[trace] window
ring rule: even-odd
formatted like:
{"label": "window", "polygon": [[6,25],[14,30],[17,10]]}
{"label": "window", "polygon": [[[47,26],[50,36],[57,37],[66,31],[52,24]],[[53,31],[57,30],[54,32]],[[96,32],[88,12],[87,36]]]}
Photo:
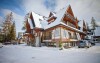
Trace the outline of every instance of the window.
{"label": "window", "polygon": [[63,37],[67,37],[68,35],[67,36],[67,31],[66,30],[62,30],[63,34]]}
{"label": "window", "polygon": [[45,38],[43,39],[51,39],[52,37],[51,31],[47,32],[45,32],[44,35]]}
{"label": "window", "polygon": [[63,30],[63,37],[66,37],[66,32],[67,31]]}
{"label": "window", "polygon": [[55,37],[61,36],[60,35],[60,28],[56,28],[55,32],[53,33],[55,33]]}
{"label": "window", "polygon": [[73,32],[73,39],[77,39],[77,36],[75,32]]}
{"label": "window", "polygon": [[71,34],[72,33],[68,32],[70,40],[72,38]]}

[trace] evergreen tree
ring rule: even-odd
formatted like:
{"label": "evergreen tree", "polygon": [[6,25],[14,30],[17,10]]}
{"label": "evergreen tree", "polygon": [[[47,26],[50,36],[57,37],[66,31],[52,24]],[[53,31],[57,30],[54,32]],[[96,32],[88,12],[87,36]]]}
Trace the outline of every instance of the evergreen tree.
{"label": "evergreen tree", "polygon": [[91,30],[94,36],[95,36],[95,30],[94,32],[95,28],[96,30],[97,24],[94,18],[94,17],[92,17],[91,22],[92,29]]}
{"label": "evergreen tree", "polygon": [[11,25],[10,32],[9,36],[10,34],[10,40],[15,40],[16,36],[15,27],[15,22],[13,22],[13,24]]}
{"label": "evergreen tree", "polygon": [[6,15],[5,20],[3,24],[4,37],[5,39],[4,38],[5,43],[7,41],[15,40],[16,36],[15,23],[13,20],[13,18],[12,11],[11,13]]}
{"label": "evergreen tree", "polygon": [[94,17],[92,17],[91,22],[92,30],[95,30],[95,27],[97,27],[96,21],[95,21]]}

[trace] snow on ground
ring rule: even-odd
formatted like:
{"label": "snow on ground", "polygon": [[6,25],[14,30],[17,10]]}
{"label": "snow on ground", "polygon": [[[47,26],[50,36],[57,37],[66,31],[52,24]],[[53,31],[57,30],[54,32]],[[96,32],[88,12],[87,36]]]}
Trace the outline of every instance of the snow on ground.
{"label": "snow on ground", "polygon": [[36,47],[26,46],[25,44],[23,45],[4,45],[4,47],[2,48],[0,48],[0,63],[100,63],[100,44],[98,44],[95,46],[93,46],[89,48],[79,48],[75,47],[67,49],[61,50],[58,49],[60,48],[48,47]]}

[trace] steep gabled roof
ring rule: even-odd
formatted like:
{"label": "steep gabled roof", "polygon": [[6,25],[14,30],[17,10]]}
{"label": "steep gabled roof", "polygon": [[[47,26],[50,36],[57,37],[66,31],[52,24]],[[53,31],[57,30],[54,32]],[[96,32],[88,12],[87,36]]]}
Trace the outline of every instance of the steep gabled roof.
{"label": "steep gabled roof", "polygon": [[67,12],[74,17],[74,16],[71,6],[69,5],[67,10],[65,11]]}
{"label": "steep gabled roof", "polygon": [[43,20],[43,16],[41,16],[33,12],[31,12],[30,16],[33,22],[34,27],[41,28],[42,28],[41,21]]}

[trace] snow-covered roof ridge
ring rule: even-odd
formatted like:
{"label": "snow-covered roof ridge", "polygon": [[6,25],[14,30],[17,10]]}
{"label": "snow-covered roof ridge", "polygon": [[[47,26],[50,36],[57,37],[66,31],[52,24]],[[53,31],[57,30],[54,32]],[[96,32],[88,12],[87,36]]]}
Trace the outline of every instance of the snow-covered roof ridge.
{"label": "snow-covered roof ridge", "polygon": [[32,13],[34,13],[40,16],[44,16],[40,14],[33,11],[29,12]]}

